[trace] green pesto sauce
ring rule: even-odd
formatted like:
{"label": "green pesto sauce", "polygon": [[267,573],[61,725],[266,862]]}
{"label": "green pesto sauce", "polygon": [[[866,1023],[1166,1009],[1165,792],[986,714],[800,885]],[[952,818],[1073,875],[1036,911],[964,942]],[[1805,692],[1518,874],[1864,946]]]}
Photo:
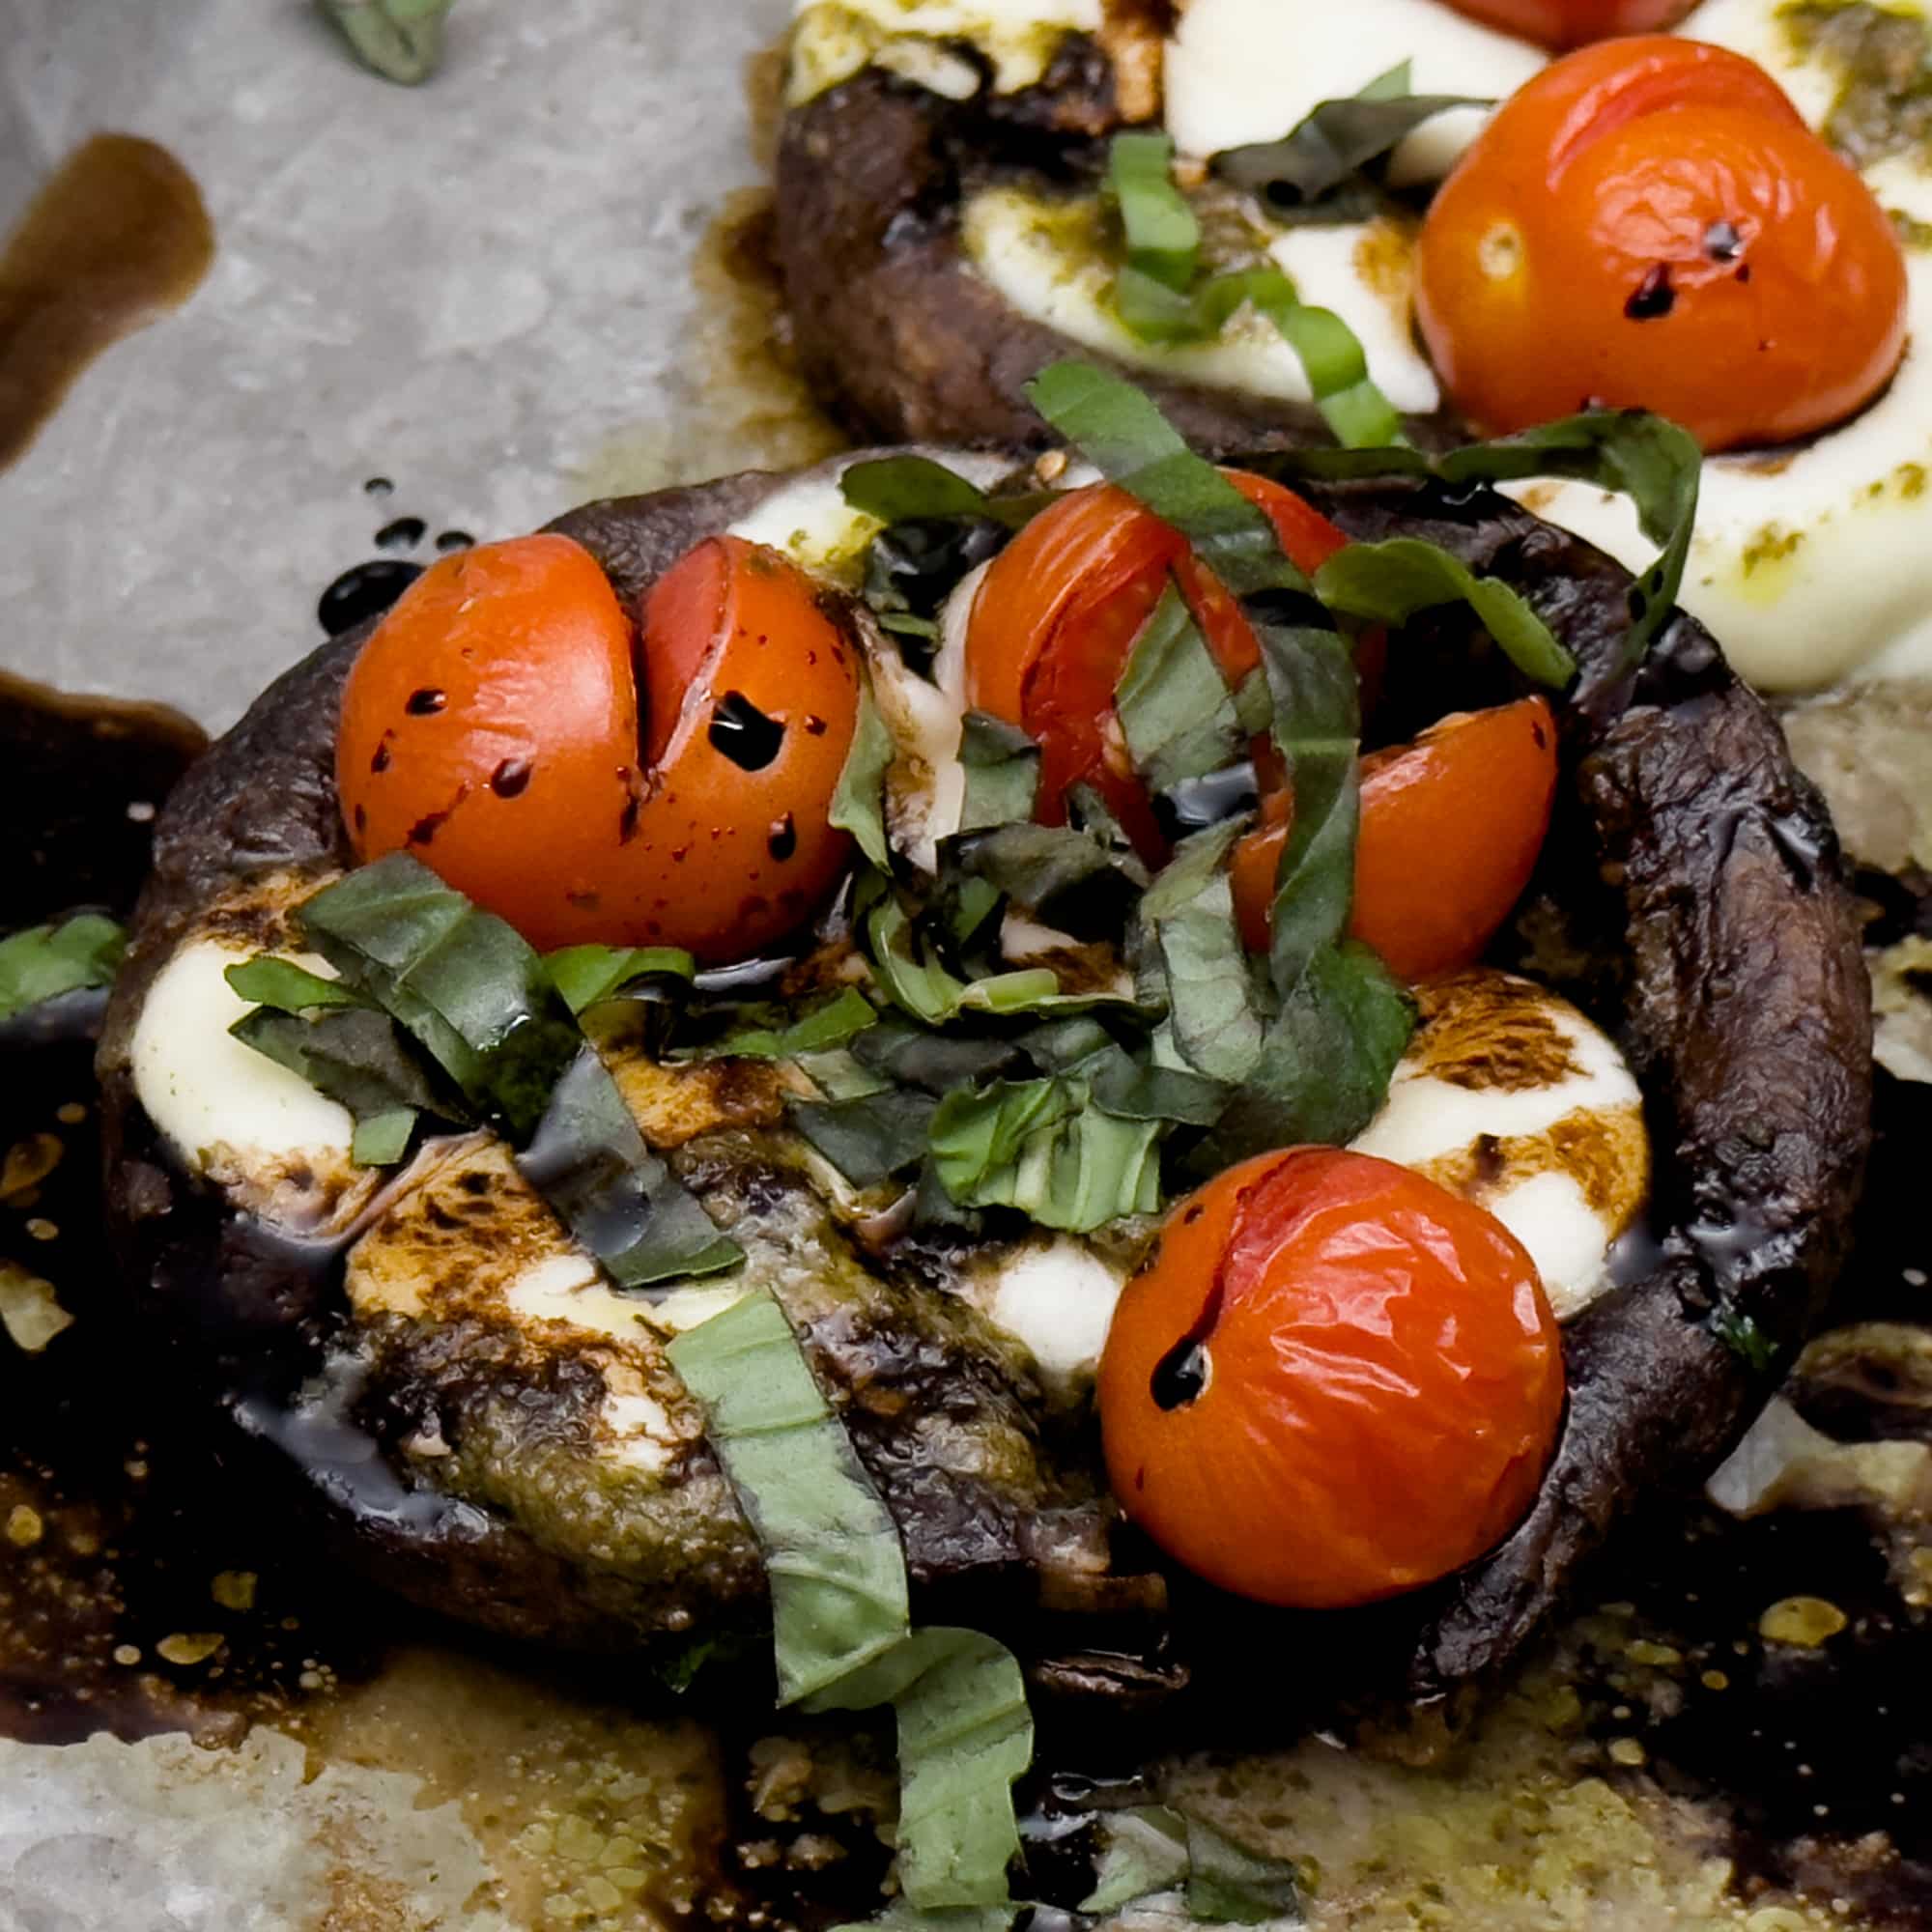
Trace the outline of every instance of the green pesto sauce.
{"label": "green pesto sauce", "polygon": [[1932,59],[1927,21],[1917,14],[1895,13],[1865,0],[1789,0],[1778,14],[1797,53],[1823,56],[1840,74],[1840,89],[1823,128],[1827,140],[1854,166],[1862,168],[1890,156],[1911,153],[1932,162]]}

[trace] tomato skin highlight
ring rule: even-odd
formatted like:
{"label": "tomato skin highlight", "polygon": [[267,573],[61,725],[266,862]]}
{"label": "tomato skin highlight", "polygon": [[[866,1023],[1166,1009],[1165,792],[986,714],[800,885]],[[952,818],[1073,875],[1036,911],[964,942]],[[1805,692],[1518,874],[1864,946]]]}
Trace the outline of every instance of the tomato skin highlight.
{"label": "tomato skin highlight", "polygon": [[[598,562],[568,537],[546,534],[477,547],[440,560],[410,586],[364,645],[345,687],[335,763],[343,815],[359,860],[407,849],[542,950],[586,942],[682,945],[707,962],[739,958],[796,927],[829,892],[850,853],[848,840],[824,822],[857,719],[856,649],[818,606],[812,583],[778,554],[730,538],[711,538],[664,572],[646,598],[640,640]],[[760,768],[749,772],[714,743],[717,704],[734,694],[779,730]]]}
{"label": "tomato skin highlight", "polygon": [[[1115,485],[1101,483],[1070,492],[1037,517],[992,560],[975,597],[966,644],[968,704],[1027,730],[1041,746],[1038,819],[1047,825],[1065,822],[1066,792],[1078,782],[1094,784],[1144,855],[1158,860],[1167,846],[1121,735],[1113,704],[1113,692],[1134,642],[1172,574],[1179,582],[1226,678],[1235,687],[1260,665],[1258,644],[1236,601],[1194,555],[1184,537]],[[1248,472],[1225,470],[1228,479],[1269,516],[1291,559],[1310,573],[1347,543],[1343,533],[1288,488]],[[1257,766],[1272,766],[1271,746],[1263,746]]]}
{"label": "tomato skin highlight", "polygon": [[[1259,1156],[1217,1177],[1169,1213],[1149,1262],[1124,1290],[1103,1355],[1097,1391],[1109,1482],[1126,1514],[1174,1559],[1219,1588],[1273,1605],[1323,1609],[1370,1603],[1445,1577],[1493,1548],[1526,1513],[1555,1448],[1566,1395],[1560,1335],[1528,1254],[1493,1217],[1401,1166],[1338,1149],[1299,1148]],[[1176,1354],[1198,1333],[1200,1358],[1192,1375],[1176,1378]]]}
{"label": "tomato skin highlight", "polygon": [[1482,436],[1509,433],[1592,406],[1647,408],[1682,423],[1711,451],[1789,440],[1846,419],[1888,383],[1905,348],[1907,292],[1902,243],[1863,180],[1811,132],[1773,78],[1754,63],[1722,48],[1667,37],[1641,37],[1594,44],[1554,63],[1507,100],[1442,185],[1425,221],[1417,254],[1416,319],[1434,364],[1457,408]]}
{"label": "tomato skin highlight", "polygon": [[[1417,980],[1473,964],[1528,885],[1549,825],[1559,767],[1555,716],[1540,695],[1476,713],[1453,714],[1405,745],[1378,751],[1363,758],[1351,935],[1371,945],[1399,978]],[[1268,800],[1260,825],[1237,842],[1231,860],[1231,882],[1244,944],[1257,952],[1267,947],[1275,881],[1291,813]]]}
{"label": "tomato skin highlight", "polygon": [[1689,14],[1697,0],[1450,0],[1456,11],[1484,24],[1561,52],[1605,38],[1655,33],[1672,26]]}

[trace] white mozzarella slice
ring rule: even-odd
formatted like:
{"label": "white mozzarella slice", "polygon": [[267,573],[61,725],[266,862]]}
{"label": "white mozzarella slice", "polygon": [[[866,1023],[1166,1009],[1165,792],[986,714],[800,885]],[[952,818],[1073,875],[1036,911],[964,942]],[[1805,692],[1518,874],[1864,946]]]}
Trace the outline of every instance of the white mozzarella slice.
{"label": "white mozzarella slice", "polygon": [[1063,1237],[1022,1250],[1000,1267],[987,1311],[993,1322],[1025,1345],[1045,1374],[1060,1380],[1090,1373],[1096,1367],[1124,1278],[1081,1243]]}
{"label": "white mozzarella slice", "polygon": [[1608,1250],[1636,1219],[1648,1192],[1649,1158],[1638,1087],[1614,1044],[1568,1003],[1548,989],[1510,975],[1480,969],[1418,988],[1422,1018],[1379,1114],[1353,1143],[1355,1149],[1412,1168],[1492,1212],[1529,1250],[1558,1320],[1570,1320],[1609,1286]]}
{"label": "white mozzarella slice", "polygon": [[[348,1110],[321,1094],[297,1073],[265,1057],[230,1035],[229,1028],[252,1009],[226,983],[224,970],[255,956],[255,950],[203,937],[183,945],[154,978],[136,1023],[130,1054],[136,1095],[155,1124],[185,1164],[203,1174],[229,1163],[270,1165],[305,1155],[348,1161],[355,1123]],[[326,962],[304,954],[297,962],[325,977],[333,977]]]}
{"label": "white mozzarella slice", "polygon": [[[1098,242],[1097,203],[1053,201],[1015,187],[996,187],[973,196],[963,213],[962,242],[969,261],[1013,308],[1078,343],[1126,364],[1197,384],[1290,402],[1309,402],[1312,392],[1299,358],[1272,325],[1252,311],[1237,312],[1213,343],[1163,345],[1144,341],[1125,327],[1109,303],[1114,266]],[[1410,341],[1406,319],[1411,272],[1402,232],[1391,221],[1286,232],[1272,246],[1304,300],[1333,308],[1363,341],[1371,374],[1400,411],[1425,412],[1436,407],[1438,392],[1433,374]]]}
{"label": "white mozzarella slice", "polygon": [[[1190,0],[1165,51],[1165,123],[1180,153],[1204,156],[1224,149],[1281,138],[1321,100],[1349,97],[1404,59],[1410,63],[1412,92],[1496,99],[1513,91],[1546,64],[1542,50],[1464,18],[1440,0],[1351,0],[1345,21],[1319,0]],[[1480,123],[1461,115],[1459,128],[1435,135],[1430,163],[1445,168]]]}
{"label": "white mozzarella slice", "polygon": [[979,49],[991,64],[995,91],[1010,92],[1038,82],[1062,38],[1069,31],[1096,32],[1103,23],[1103,0],[795,0],[788,97],[794,106],[850,76],[888,47],[900,53],[907,38],[936,43],[964,40]]}

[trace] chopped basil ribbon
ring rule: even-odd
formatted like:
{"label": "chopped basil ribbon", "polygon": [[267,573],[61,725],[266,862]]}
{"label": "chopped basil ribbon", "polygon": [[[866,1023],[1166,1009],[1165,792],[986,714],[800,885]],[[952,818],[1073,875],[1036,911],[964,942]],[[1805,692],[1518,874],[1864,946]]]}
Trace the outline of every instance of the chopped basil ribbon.
{"label": "chopped basil ribbon", "polygon": [[[926,933],[887,887],[862,911],[863,926],[878,984],[895,1006],[927,1026],[941,1026],[964,1012],[1009,1013],[1047,1008],[1089,1004],[1088,1000],[1061,995],[1059,978],[1048,968],[1021,969],[967,980],[951,971]],[[998,905],[996,893],[985,909]]]}
{"label": "chopped basil ribbon", "polygon": [[929,1094],[888,1089],[844,1099],[820,1102],[795,1101],[788,1106],[789,1119],[805,1139],[855,1187],[870,1187],[921,1162],[926,1154],[926,1136],[938,1101]]}
{"label": "chopped basil ribbon", "polygon": [[895,754],[895,744],[872,695],[868,678],[862,679],[856,729],[828,811],[829,825],[849,832],[872,865],[889,871],[892,860],[884,820],[884,778]]}
{"label": "chopped basil ribbon", "polygon": [[1171,175],[1175,144],[1167,133],[1147,130],[1118,133],[1110,143],[1106,185],[1119,209],[1126,243],[1128,268],[1172,291],[1184,295],[1195,278],[1201,238],[1198,219]]}
{"label": "chopped basil ribbon", "polygon": [[125,951],[126,935],[122,925],[101,914],[76,914],[58,923],[48,923],[23,929],[0,941],[0,1020],[10,1019],[31,1007],[73,991],[111,986]]}
{"label": "chopped basil ribbon", "polygon": [[1160,1119],[1118,1119],[1094,1103],[1093,1087],[1081,1078],[1065,1076],[1022,1082],[997,1082],[982,1091],[960,1087],[942,1101],[929,1125],[934,1173],[951,1199],[964,1207],[1004,1206],[1018,1208],[1039,1225],[1069,1232],[1090,1232],[1128,1213],[1154,1213],[1160,1205],[1159,1143],[1164,1129]]}
{"label": "chopped basil ribbon", "polygon": [[592,944],[562,949],[546,955],[544,963],[551,980],[574,1014],[581,1014],[642,979],[665,977],[690,981],[696,977],[696,962],[691,953],[679,948],[613,948]]}
{"label": "chopped basil ribbon", "polygon": [[357,59],[374,72],[400,84],[412,85],[426,81],[438,68],[442,54],[443,19],[454,0],[320,0],[323,12],[334,22]]}
{"label": "chopped basil ribbon", "polygon": [[707,1437],[759,1543],[770,1580],[780,1701],[788,1704],[825,1690],[903,1641],[910,1632],[906,1574],[896,1529],[839,1421],[827,1405],[783,1311],[768,1292],[756,1291],[668,1344],[667,1358],[706,1412]]}
{"label": "chopped basil ribbon", "polygon": [[1011,1918],[1007,1868],[1020,1847],[1009,1787],[1032,1758],[1032,1726],[1017,1661],[994,1639],[967,1629],[910,1630],[904,1559],[895,1527],[839,1421],[819,1390],[790,1323],[770,1294],[757,1291],[669,1344],[668,1358],[706,1411],[708,1438],[757,1538],[771,1583],[779,1699],[819,1712],[895,1706],[902,1793],[897,1845],[899,1888],[907,1903],[921,1912],[979,1908],[994,1925]]}
{"label": "chopped basil ribbon", "polygon": [[1389,205],[1381,166],[1407,136],[1423,124],[1447,109],[1492,104],[1476,97],[1410,95],[1406,63],[1372,81],[1356,96],[1321,101],[1282,139],[1223,151],[1212,157],[1213,172],[1239,187],[1257,194],[1272,218],[1285,222],[1350,222],[1365,219]]}
{"label": "chopped basil ribbon", "polygon": [[1316,573],[1316,594],[1328,608],[1365,621],[1400,625],[1421,610],[1459,601],[1465,604],[1519,669],[1535,681],[1554,689],[1565,687],[1576,674],[1575,661],[1526,601],[1513,587],[1493,578],[1480,578],[1462,560],[1434,543],[1412,538],[1396,538],[1379,542],[1351,544],[1326,560]]}
{"label": "chopped basil ribbon", "polygon": [[772,1009],[768,1019],[738,1026],[696,1051],[695,1057],[711,1058],[734,1057],[766,1060],[788,1059],[841,1047],[879,1019],[877,1009],[855,987],[846,987],[835,997],[787,1021],[782,1019],[782,1009]]}
{"label": "chopped basil ribbon", "polygon": [[[439,1094],[408,1048],[389,1015],[363,1005],[340,1004],[299,1014],[261,1005],[236,1021],[230,1031],[242,1042],[298,1074],[320,1093],[347,1109],[355,1118],[360,1135],[376,1119],[401,1112],[430,1112],[446,1118],[467,1119],[466,1109]],[[377,1144],[380,1137],[372,1131],[363,1138],[363,1147]],[[357,1150],[355,1157],[365,1164],[387,1164],[368,1159]]]}
{"label": "chopped basil ribbon", "polygon": [[1111,1915],[1142,1898],[1181,1889],[1189,1918],[1198,1923],[1255,1924],[1269,1920],[1301,1922],[1300,1872],[1294,1861],[1257,1855],[1208,1825],[1160,1804],[1102,1812],[1095,1819],[1101,1840],[1094,1890],[1077,1908],[1084,1915]]}
{"label": "chopped basil ribbon", "polygon": [[1091,364],[1065,359],[1048,366],[1025,385],[1031,402],[1044,420],[1104,474],[1186,537],[1199,557],[1236,598],[1266,590],[1309,591],[1309,581],[1285,554],[1271,521],[1209,462],[1193,451],[1148,396],[1131,384]]}
{"label": "chopped basil ribbon", "polygon": [[1153,792],[1222,769],[1237,757],[1242,732],[1235,698],[1179,586],[1171,579],[1128,654],[1114,692],[1115,707],[1136,772]]}
{"label": "chopped basil ribbon", "polygon": [[325,978],[289,959],[270,955],[259,955],[223,969],[225,981],[243,1001],[286,1014],[299,1014],[314,1010],[345,1007],[370,1008],[371,1004],[343,980]]}
{"label": "chopped basil ribbon", "polygon": [[1314,450],[1262,454],[1248,465],[1265,475],[1342,479],[1386,475],[1432,476],[1453,486],[1555,477],[1578,480],[1631,497],[1644,535],[1662,547],[1657,560],[1638,576],[1628,597],[1632,621],[1627,637],[1624,668],[1635,667],[1674,610],[1694,530],[1702,455],[1694,437],[1662,417],[1639,411],[1588,412],[1492,441],[1470,444],[1432,459],[1410,448],[1376,450]]}
{"label": "chopped basil ribbon", "polygon": [[[302,933],[352,987],[412,1034],[478,1117],[499,1125],[517,1152],[520,1169],[620,1287],[635,1288],[735,1265],[744,1257],[644,1142],[609,1071],[581,1033],[539,956],[507,923],[477,908],[412,858],[399,852],[354,871],[306,901],[295,914]],[[323,1013],[311,1025],[338,1027],[358,1017],[349,1009]]]}
{"label": "chopped basil ribbon", "polygon": [[965,772],[965,792],[959,828],[963,833],[1031,819],[1035,809],[1040,760],[1039,748],[1026,732],[989,714],[974,711],[964,716],[958,755]]}
{"label": "chopped basil ribbon", "polygon": [[1248,961],[1236,924],[1226,859],[1243,825],[1233,820],[1184,841],[1143,897],[1138,918],[1165,973],[1174,1040],[1189,1066],[1212,1081],[1236,1084],[1246,1078],[1260,1057],[1264,1030]]}

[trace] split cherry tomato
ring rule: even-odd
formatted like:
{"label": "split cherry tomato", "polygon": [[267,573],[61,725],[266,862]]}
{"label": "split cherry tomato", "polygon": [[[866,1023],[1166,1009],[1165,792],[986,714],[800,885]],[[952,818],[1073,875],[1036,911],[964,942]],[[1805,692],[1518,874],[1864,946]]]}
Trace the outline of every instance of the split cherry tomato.
{"label": "split cherry tomato", "polygon": [[[1414,981],[1474,963],[1528,884],[1548,827],[1558,771],[1555,720],[1546,699],[1533,696],[1504,706],[1445,718],[1407,745],[1384,749],[1363,758],[1351,934],[1372,946],[1398,976]],[[1255,952],[1266,948],[1276,875],[1292,814],[1285,795],[1264,802],[1262,823],[1238,842],[1231,859],[1231,881],[1244,943]]]}
{"label": "split cherry tomato", "polygon": [[1566,1391],[1559,1332],[1528,1254],[1494,1217],[1402,1166],[1344,1150],[1300,1148],[1260,1156],[1221,1174],[1169,1213],[1147,1264],[1125,1287],[1103,1353],[1097,1391],[1107,1470],[1121,1506],[1171,1556],[1217,1587],[1276,1605],[1316,1608],[1353,1606],[1425,1584],[1466,1565],[1500,1541],[1528,1509],[1556,1443]]}
{"label": "split cherry tomato", "polygon": [[1673,26],[1690,13],[1696,0],[1450,0],[1456,11],[1488,25],[1559,51],[1606,38],[1653,33]]}
{"label": "split cherry tomato", "polygon": [[1517,431],[1593,405],[1647,408],[1682,423],[1710,450],[1792,440],[1854,414],[1887,384],[1904,352],[1906,289],[1903,248],[1865,182],[1808,129],[1775,81],[1751,61],[1719,47],[1662,36],[1603,43],[1555,62],[1506,102],[1436,194],[1419,240],[1416,314],[1428,350],[1458,411],[1483,435]]}
{"label": "split cherry tomato", "polygon": [[[1256,640],[1236,601],[1194,555],[1184,537],[1115,485],[1095,485],[1071,492],[1033,520],[990,564],[973,604],[966,645],[968,703],[1027,730],[1041,746],[1038,818],[1048,825],[1065,822],[1066,791],[1075,783],[1092,783],[1144,854],[1158,855],[1167,846],[1122,737],[1113,703],[1113,692],[1131,648],[1172,575],[1177,579],[1227,679],[1236,686],[1260,663]],[[1270,517],[1290,559],[1310,573],[1348,541],[1342,532],[1289,489],[1259,476],[1228,469],[1229,480]],[[1271,748],[1264,747],[1256,763],[1265,785]]]}
{"label": "split cherry tomato", "polygon": [[825,820],[856,723],[859,674],[854,647],[820,607],[812,582],[777,553],[726,536],[703,541],[661,576],[644,602],[640,643],[600,565],[570,538],[548,534],[480,546],[439,561],[406,591],[359,653],[345,689],[337,744],[337,781],[344,817],[360,859],[405,848],[543,949],[583,942],[681,945],[708,962],[741,957],[795,928],[828,894],[848,856],[848,840]]}

